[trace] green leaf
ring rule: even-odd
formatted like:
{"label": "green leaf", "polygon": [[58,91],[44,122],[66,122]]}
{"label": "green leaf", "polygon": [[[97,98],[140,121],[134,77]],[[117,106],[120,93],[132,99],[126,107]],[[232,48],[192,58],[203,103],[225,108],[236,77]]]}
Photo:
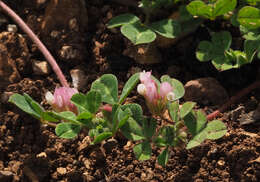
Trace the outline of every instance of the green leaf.
{"label": "green leaf", "polygon": [[92,91],[94,90],[90,91],[89,91],[86,96],[87,102],[87,110],[94,114],[98,111],[101,104],[101,94],[97,91]]}
{"label": "green leaf", "polygon": [[138,17],[132,14],[123,14],[118,16],[117,16],[111,19],[108,23],[107,27],[109,28],[113,28],[121,26],[127,24],[132,24],[140,21]]}
{"label": "green leaf", "polygon": [[180,110],[180,117],[183,118],[192,111],[193,107],[197,104],[194,102],[185,102],[182,106]]}
{"label": "green leaf", "polygon": [[91,90],[85,95],[81,93],[75,94],[72,96],[71,100],[73,104],[75,104],[80,112],[80,113],[85,112],[90,112],[94,114],[97,112],[101,104],[101,94],[96,90]]}
{"label": "green leaf", "polygon": [[121,127],[121,130],[123,134],[127,139],[135,141],[145,139],[145,137],[144,137],[142,128],[134,118],[130,117],[129,117],[125,124]]}
{"label": "green leaf", "polygon": [[186,6],[188,12],[194,16],[201,16],[206,18],[210,18],[212,17],[212,13],[213,11],[211,6],[206,5],[203,1],[199,0],[194,0],[196,1],[193,1]]}
{"label": "green leaf", "polygon": [[136,145],[135,146],[133,149],[135,155],[138,160],[142,160],[141,161],[150,159],[152,151],[151,146],[149,142],[150,141],[145,141],[141,143]]}
{"label": "green leaf", "polygon": [[216,17],[221,15],[225,15],[224,14],[234,10],[237,4],[237,0],[217,0],[213,7],[213,16]]}
{"label": "green leaf", "polygon": [[119,120],[118,124],[117,129],[121,128],[126,122],[130,116],[130,113],[126,111],[122,111],[122,109],[120,109],[118,115],[118,120]]}
{"label": "green leaf", "polygon": [[260,10],[257,8],[249,6],[245,6],[239,10],[237,18],[238,22],[243,26],[244,26],[248,29],[256,29],[260,27]]}
{"label": "green leaf", "polygon": [[139,81],[139,79],[140,73],[135,73],[135,74],[131,76],[125,84],[123,89],[122,92],[122,93],[119,100],[119,104],[122,104],[126,98],[135,87]]}
{"label": "green leaf", "polygon": [[56,135],[59,137],[67,139],[71,139],[76,137],[80,131],[81,128],[80,125],[76,125],[71,123],[60,123],[56,126],[55,131]]}
{"label": "green leaf", "polygon": [[202,41],[199,43],[198,50],[196,52],[196,56],[199,61],[204,62],[211,60],[213,58],[212,54],[213,56],[212,50],[214,49],[212,43],[208,41]]}
{"label": "green leaf", "polygon": [[236,0],[218,0],[213,4],[214,3],[205,4],[203,1],[199,0],[195,0],[188,4],[186,8],[193,16],[201,16],[205,18],[210,18],[208,19],[214,20],[217,16],[224,15],[224,14],[234,10],[236,6],[237,2]]}
{"label": "green leaf", "polygon": [[59,112],[59,113],[52,111],[51,114],[52,112],[52,116],[56,118],[56,119],[68,121],[72,123],[77,125],[81,125],[81,124],[78,120],[77,122],[77,118],[76,116],[73,112],[69,111]]}
{"label": "green leaf", "polygon": [[132,104],[128,104],[121,106],[121,109],[125,111],[126,109],[130,109],[131,113],[131,117],[140,125],[142,125],[143,121],[143,112],[142,108],[139,104],[135,104],[136,103]]}
{"label": "green leaf", "polygon": [[161,153],[158,157],[158,164],[164,167],[165,167],[168,161],[169,157],[168,147],[164,149],[162,153],[161,151]]}
{"label": "green leaf", "polygon": [[[196,122],[200,123],[200,127],[197,127],[197,131],[195,131],[195,136],[189,142],[186,147],[188,149],[195,147],[201,144],[204,140],[208,139],[212,139],[213,140],[218,139],[225,135],[227,131],[226,127],[224,123],[218,120],[215,120],[210,122],[205,126],[206,116],[202,116],[201,114],[197,119],[199,120]],[[200,113],[202,114],[202,112]],[[202,129],[199,129],[200,128]]]}
{"label": "green leaf", "polygon": [[23,96],[19,94],[14,94],[9,98],[9,102],[10,102],[14,104],[22,110],[27,113],[38,119],[42,118],[41,117],[40,114],[42,114],[37,112],[40,112],[33,109],[35,108],[31,106],[30,101],[29,103],[25,96]]}
{"label": "green leaf", "polygon": [[91,144],[96,144],[102,142],[102,141],[107,139],[111,137],[112,137],[113,133],[112,135],[112,132],[104,132],[102,133],[97,136],[96,136],[94,140]]}
{"label": "green leaf", "polygon": [[121,109],[119,104],[114,104],[112,107],[112,128],[111,128],[113,135],[116,131],[118,126],[118,115]]}
{"label": "green leaf", "polygon": [[170,38],[174,38],[180,34],[181,32],[181,27],[179,23],[171,19],[165,19],[158,22],[152,23],[150,26],[155,32],[165,37]]}
{"label": "green leaf", "polygon": [[141,44],[149,43],[154,41],[156,37],[156,34],[149,28],[142,24],[138,22],[137,23],[131,24],[126,24],[121,27],[121,31],[123,35],[127,37],[132,43],[136,45]]}
{"label": "green leaf", "polygon": [[74,94],[71,98],[71,102],[78,108],[79,113],[85,112],[89,111],[87,110],[88,106],[86,95],[81,93],[76,93],[78,94]]}
{"label": "green leaf", "polygon": [[206,132],[201,132],[198,134],[189,141],[186,147],[186,149],[190,149],[194,147],[198,146],[205,140],[206,140],[207,137]]}
{"label": "green leaf", "polygon": [[178,122],[179,120],[179,103],[178,101],[174,101],[176,102],[168,103],[167,106],[168,110],[171,118],[173,122]]}
{"label": "green leaf", "polygon": [[94,124],[92,123],[93,115],[89,112],[84,112],[80,113],[78,116],[77,114],[76,120],[87,127],[89,129],[94,128]]}
{"label": "green leaf", "polygon": [[220,32],[214,33],[212,37],[212,42],[215,54],[213,55],[222,55],[224,51],[229,49],[232,42],[232,37],[230,33],[231,32],[226,31],[222,31]]}
{"label": "green leaf", "polygon": [[41,120],[52,122],[59,122],[59,119],[56,118],[55,115],[52,114],[52,112],[46,111],[47,112],[43,112],[41,115]]}
{"label": "green leaf", "polygon": [[167,142],[164,140],[166,139],[160,136],[158,137],[156,137],[153,142],[154,142],[156,146],[161,147],[166,147],[167,146]]}
{"label": "green leaf", "polygon": [[184,122],[188,129],[188,130],[192,135],[193,136],[197,135],[199,133],[205,128],[206,124],[206,118],[205,114],[201,111],[200,110],[196,112],[191,112],[187,115],[184,118]]}
{"label": "green leaf", "polygon": [[218,139],[222,137],[226,134],[227,130],[226,126],[222,121],[216,120],[214,120],[208,123],[206,129],[205,127],[205,132],[207,132],[207,139],[209,139],[213,140]]}
{"label": "green leaf", "polygon": [[96,90],[100,92],[102,97],[102,102],[108,103],[109,104],[113,104],[117,103],[118,99],[118,83],[117,79],[114,75],[110,74],[105,74],[98,79],[92,83],[91,90]]}
{"label": "green leaf", "polygon": [[40,115],[41,115],[44,111],[43,107],[29,96],[29,95],[25,93],[23,94],[28,103],[29,103],[34,111]]}
{"label": "green leaf", "polygon": [[185,92],[185,90],[183,84],[179,81],[175,79],[171,78],[167,75],[163,75],[161,78],[161,82],[166,82],[170,83],[173,88],[173,91],[175,95],[175,100],[177,100],[183,97]]}
{"label": "green leaf", "polygon": [[260,48],[260,38],[256,40],[245,40],[244,45],[244,51],[246,55],[248,62],[252,62],[253,59],[255,55]]}

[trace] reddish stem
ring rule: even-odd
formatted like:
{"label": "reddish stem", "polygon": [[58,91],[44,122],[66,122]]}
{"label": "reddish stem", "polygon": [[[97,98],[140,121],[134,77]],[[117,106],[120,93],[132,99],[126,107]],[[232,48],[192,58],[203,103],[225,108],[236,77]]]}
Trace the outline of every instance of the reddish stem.
{"label": "reddish stem", "polygon": [[208,115],[207,114],[207,119],[210,120],[212,120],[220,115],[221,112],[223,112],[233,104],[239,100],[241,98],[249,93],[253,90],[259,87],[260,87],[260,81],[255,81],[255,82],[251,84],[251,85],[246,88],[245,88],[239,92],[234,96],[229,99],[229,101],[228,101],[218,109],[212,113]]}
{"label": "reddish stem", "polygon": [[16,22],[20,27],[32,40],[37,46],[44,56],[51,66],[53,70],[56,74],[61,84],[65,87],[69,87],[69,85],[65,77],[60,68],[53,57],[44,45],[39,39],[32,31],[17,14],[11,9],[3,2],[0,0],[0,7]]}

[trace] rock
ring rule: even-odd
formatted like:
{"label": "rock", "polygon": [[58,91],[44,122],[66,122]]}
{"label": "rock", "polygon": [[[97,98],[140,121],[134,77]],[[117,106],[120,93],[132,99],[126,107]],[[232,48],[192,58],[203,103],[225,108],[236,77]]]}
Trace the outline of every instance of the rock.
{"label": "rock", "polygon": [[71,28],[71,22],[72,18],[75,24],[75,20],[76,20],[78,28],[79,31],[84,32],[86,29],[88,20],[87,11],[84,0],[51,0],[48,4],[45,13],[43,21],[41,27],[44,34],[47,35],[53,30],[57,30],[57,28],[60,30],[64,29]]}
{"label": "rock", "polygon": [[16,33],[18,30],[17,26],[14,24],[8,24],[7,27],[7,31],[10,32]]}
{"label": "rock", "polygon": [[6,91],[2,93],[0,97],[0,103],[4,103],[4,104],[8,103],[9,97],[13,94],[15,93],[11,92],[8,92]]}
{"label": "rock", "polygon": [[3,182],[12,182],[14,174],[12,172],[8,171],[0,171],[0,181]]}
{"label": "rock", "polygon": [[60,167],[58,168],[57,169],[57,173],[60,175],[65,175],[67,172],[66,168]]}
{"label": "rock", "polygon": [[65,60],[75,59],[79,57],[81,57],[81,55],[80,51],[75,48],[72,46],[68,45],[64,45],[60,50],[59,54],[61,59],[67,61]]}
{"label": "rock", "polygon": [[126,50],[124,50],[123,54],[132,58],[138,63],[141,64],[152,64],[159,63],[162,61],[162,57],[161,54],[158,49],[153,42],[149,44],[145,44],[133,46],[129,46]]}
{"label": "rock", "polygon": [[0,42],[0,84],[0,88],[3,88],[9,84],[14,83],[15,83],[21,80],[21,77],[16,67],[15,61],[9,57],[7,48],[2,44]]}
{"label": "rock", "polygon": [[194,101],[200,104],[209,105],[219,105],[225,103],[229,97],[226,91],[219,83],[216,79],[209,77],[205,78],[201,78],[187,82],[184,87],[185,87],[185,92],[184,99],[187,101]]}
{"label": "rock", "polygon": [[47,61],[44,61],[32,60],[32,66],[34,74],[39,75],[46,75],[50,74],[51,70],[51,69]]}
{"label": "rock", "polygon": [[12,59],[13,59],[20,74],[24,75],[30,73],[31,71],[31,65],[29,51],[25,38],[21,35],[16,33],[10,32],[4,32],[0,33],[0,44],[2,44],[6,47],[8,56]]}
{"label": "rock", "polygon": [[77,69],[72,69],[70,72],[70,74],[72,78],[73,87],[78,89],[79,90],[80,90],[86,87],[88,77],[87,76],[84,71],[79,68],[75,68]]}

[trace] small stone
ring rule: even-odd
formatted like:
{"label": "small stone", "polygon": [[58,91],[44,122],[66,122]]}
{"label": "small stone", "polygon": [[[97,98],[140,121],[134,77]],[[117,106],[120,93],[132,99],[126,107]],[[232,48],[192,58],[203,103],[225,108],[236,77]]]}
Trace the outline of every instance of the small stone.
{"label": "small stone", "polygon": [[51,37],[54,38],[58,38],[60,36],[60,32],[55,30],[53,30],[50,34]]}
{"label": "small stone", "polygon": [[220,160],[217,162],[218,166],[224,166],[225,165],[225,161],[224,160]]}
{"label": "small stone", "polygon": [[4,92],[3,94],[2,92],[0,99],[0,103],[8,103],[9,98],[12,94],[13,96],[13,92]]}
{"label": "small stone", "polygon": [[8,171],[0,171],[0,181],[3,182],[12,182],[14,174],[12,172]]}
{"label": "small stone", "polygon": [[73,87],[78,89],[79,90],[80,90],[86,87],[87,82],[87,78],[88,78],[84,71],[80,69],[72,69],[70,72],[72,79],[72,81]]}
{"label": "small stone", "polygon": [[59,54],[60,54],[60,57],[65,60],[73,59],[77,59],[75,58],[79,57],[80,54],[78,50],[73,48],[72,46],[64,45],[66,46],[62,46],[62,47]]}
{"label": "small stone", "polygon": [[7,31],[10,32],[16,33],[18,30],[17,26],[14,24],[8,24],[7,27]]}
{"label": "small stone", "polygon": [[79,31],[79,28],[77,23],[77,19],[76,18],[72,18],[71,20],[70,18],[69,24],[69,28],[74,31]]}
{"label": "small stone", "polygon": [[66,168],[60,167],[58,168],[57,169],[57,173],[60,175],[65,175],[67,172]]}
{"label": "small stone", "polygon": [[42,152],[38,154],[35,156],[38,158],[47,158],[47,154],[44,152]]}
{"label": "small stone", "polygon": [[194,101],[200,104],[209,105],[219,105],[225,103],[228,99],[229,98],[227,92],[220,84],[216,79],[209,77],[205,78],[201,78],[187,82],[184,87],[185,87],[185,92],[184,99],[187,101]]}
{"label": "small stone", "polygon": [[36,75],[46,75],[50,74],[51,70],[50,66],[49,65],[46,61],[43,61],[33,60],[32,65],[33,70]]}
{"label": "small stone", "polygon": [[91,164],[90,160],[86,159],[85,158],[84,162],[83,162],[86,168],[86,169],[90,169],[91,168]]}

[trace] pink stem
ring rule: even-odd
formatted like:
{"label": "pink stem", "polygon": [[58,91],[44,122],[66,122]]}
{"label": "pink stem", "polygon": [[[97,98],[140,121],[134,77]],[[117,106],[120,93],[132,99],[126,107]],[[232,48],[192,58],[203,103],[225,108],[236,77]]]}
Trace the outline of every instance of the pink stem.
{"label": "pink stem", "polygon": [[32,31],[17,14],[11,9],[3,2],[0,0],[0,6],[20,27],[32,40],[37,46],[44,56],[51,66],[53,70],[56,74],[61,84],[66,87],[69,87],[69,85],[65,77],[60,68],[53,57],[44,45],[39,39]]}

